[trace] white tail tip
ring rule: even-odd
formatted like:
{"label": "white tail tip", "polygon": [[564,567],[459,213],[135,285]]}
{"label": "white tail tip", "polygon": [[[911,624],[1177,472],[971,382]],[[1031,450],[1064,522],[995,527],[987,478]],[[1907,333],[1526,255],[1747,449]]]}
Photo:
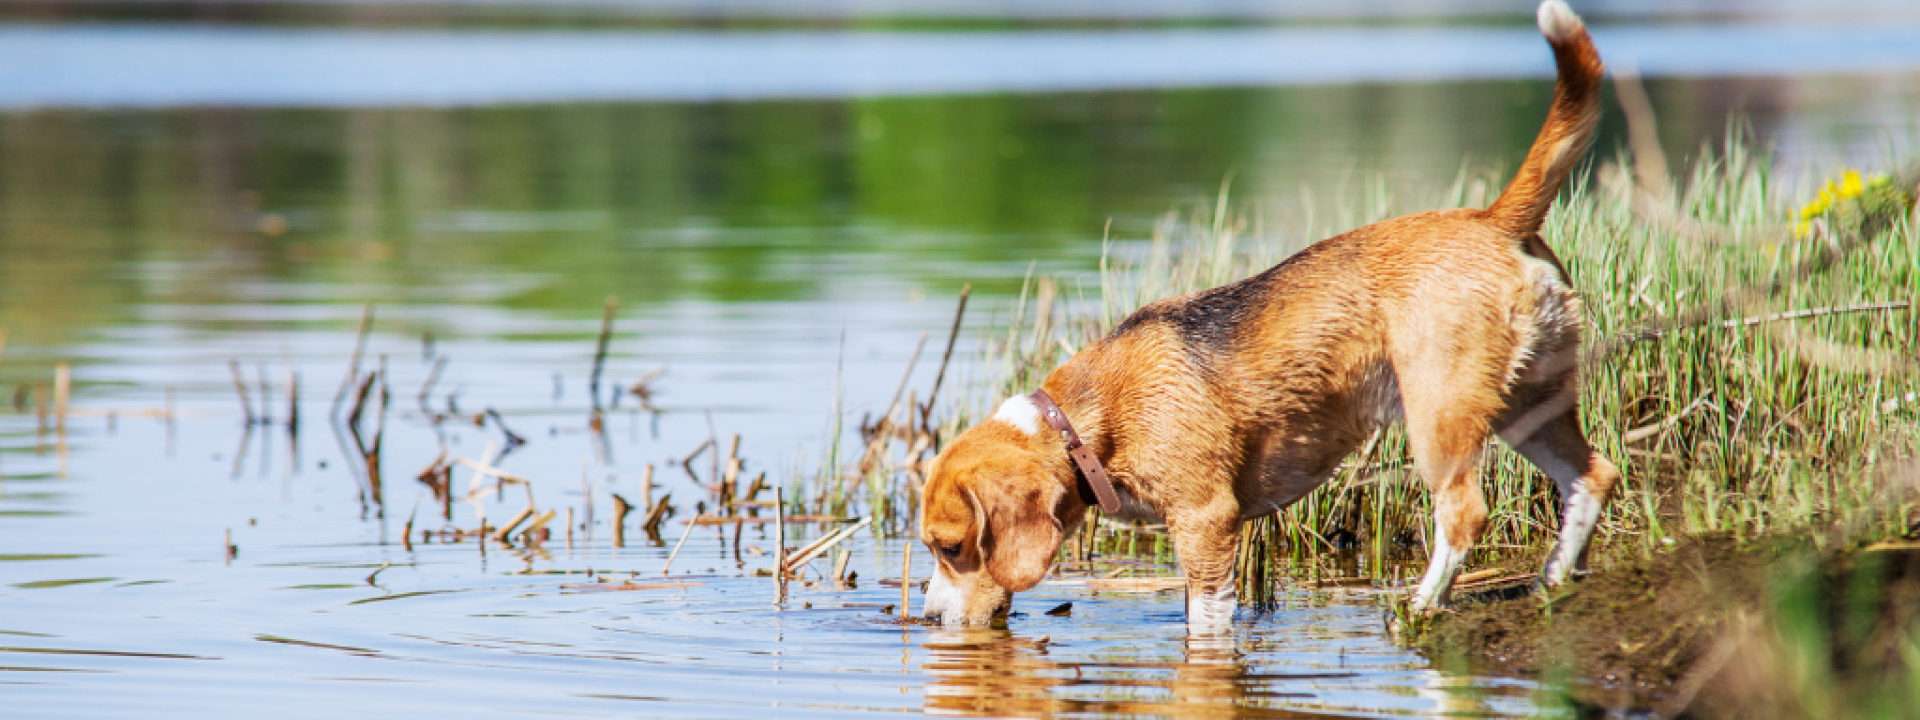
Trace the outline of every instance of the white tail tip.
{"label": "white tail tip", "polygon": [[1537,20],[1540,30],[1550,41],[1565,41],[1584,28],[1583,21],[1561,0],[1546,0],[1540,4],[1537,13]]}

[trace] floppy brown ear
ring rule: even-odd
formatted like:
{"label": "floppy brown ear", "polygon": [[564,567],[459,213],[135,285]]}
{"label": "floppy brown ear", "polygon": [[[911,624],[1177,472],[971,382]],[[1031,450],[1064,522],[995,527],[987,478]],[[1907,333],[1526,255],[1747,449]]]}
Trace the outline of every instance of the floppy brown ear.
{"label": "floppy brown ear", "polygon": [[1025,591],[1038,584],[1049,569],[1062,538],[1061,524],[1053,512],[1061,492],[1058,488],[1036,487],[1020,488],[1003,486],[987,493],[987,497],[975,499],[977,512],[983,512],[987,520],[980,542],[987,570],[996,584],[1011,592]]}

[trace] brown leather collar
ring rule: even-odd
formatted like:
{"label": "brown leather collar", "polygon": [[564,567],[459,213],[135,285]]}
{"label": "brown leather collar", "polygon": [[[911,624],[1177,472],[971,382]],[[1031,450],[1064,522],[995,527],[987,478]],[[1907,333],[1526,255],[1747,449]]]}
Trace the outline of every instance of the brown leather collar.
{"label": "brown leather collar", "polygon": [[1070,457],[1078,468],[1082,487],[1081,498],[1086,499],[1085,486],[1090,486],[1099,506],[1105,514],[1110,516],[1119,512],[1120,504],[1115,490],[1104,468],[1091,449],[1082,442],[1062,410],[1044,390],[1038,390],[1029,396],[1049,424],[1064,437]]}

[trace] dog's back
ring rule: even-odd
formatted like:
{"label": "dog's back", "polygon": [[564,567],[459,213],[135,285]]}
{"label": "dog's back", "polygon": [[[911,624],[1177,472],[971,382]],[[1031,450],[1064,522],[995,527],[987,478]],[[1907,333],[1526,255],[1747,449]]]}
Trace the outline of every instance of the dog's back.
{"label": "dog's back", "polygon": [[[1151,303],[1133,314],[1100,343],[1102,357],[1126,358],[1125,366],[1102,364],[1111,422],[1145,429],[1172,410],[1203,420],[1186,424],[1188,441],[1204,438],[1205,456],[1246,466],[1235,485],[1247,518],[1282,507],[1318,485],[1376,426],[1408,417],[1409,407],[1450,406],[1484,434],[1512,421],[1536,395],[1557,393],[1572,369],[1571,354],[1579,341],[1579,303],[1559,262],[1538,236],[1538,227],[1595,133],[1603,66],[1581,22],[1555,2],[1541,5],[1540,24],[1560,66],[1552,107],[1519,172],[1488,208],[1433,211],[1393,218],[1315,243],[1273,268],[1235,283]],[[1469,386],[1495,389],[1476,393],[1455,392]]]}

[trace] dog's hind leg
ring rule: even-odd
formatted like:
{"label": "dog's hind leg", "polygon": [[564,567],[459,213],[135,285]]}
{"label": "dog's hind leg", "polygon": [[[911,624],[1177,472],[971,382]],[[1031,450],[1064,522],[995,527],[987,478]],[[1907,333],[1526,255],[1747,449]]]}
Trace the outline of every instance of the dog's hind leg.
{"label": "dog's hind leg", "polygon": [[[1484,345],[1478,348],[1441,348],[1430,346],[1427,352],[1396,359],[1395,370],[1400,382],[1409,445],[1416,468],[1430,490],[1434,516],[1433,531],[1429,537],[1430,563],[1410,603],[1414,612],[1426,612],[1446,604],[1453,581],[1471,548],[1484,531],[1489,511],[1478,479],[1480,454],[1505,403],[1502,391],[1505,361],[1498,346]],[[1443,333],[1456,337],[1489,334],[1476,328]]]}
{"label": "dog's hind leg", "polygon": [[1563,499],[1564,512],[1559,538],[1540,575],[1540,584],[1551,587],[1563,583],[1572,572],[1584,570],[1584,555],[1600,513],[1620,475],[1615,466],[1592,450],[1577,423],[1577,412],[1569,406],[1565,411],[1541,424],[1529,434],[1515,437],[1513,427],[1501,433],[1503,439],[1534,465],[1553,478]]}
{"label": "dog's hind leg", "polygon": [[[1453,581],[1461,568],[1472,545],[1484,531],[1488,510],[1477,476],[1477,454],[1470,452],[1441,461],[1420,461],[1416,450],[1416,462],[1428,480],[1434,511],[1434,525],[1430,540],[1430,562],[1411,602],[1413,611],[1424,612],[1446,604]],[[1439,466],[1431,475],[1426,468]]]}

